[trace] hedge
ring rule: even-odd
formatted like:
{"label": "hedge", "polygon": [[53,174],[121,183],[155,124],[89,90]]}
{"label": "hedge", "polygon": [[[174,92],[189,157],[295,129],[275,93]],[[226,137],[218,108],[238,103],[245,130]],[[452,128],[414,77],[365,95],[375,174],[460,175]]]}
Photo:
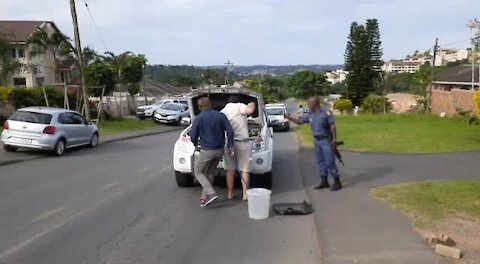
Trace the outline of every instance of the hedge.
{"label": "hedge", "polygon": [[[46,106],[46,104],[42,88],[40,87],[35,87],[31,88],[17,88],[13,89],[10,98],[10,102],[15,108],[19,108],[31,106]],[[57,107],[64,108],[64,91],[62,88],[50,87],[45,87],[45,91],[50,107]],[[71,108],[75,106],[76,102],[76,94],[69,91],[68,94],[68,98],[69,104]]]}

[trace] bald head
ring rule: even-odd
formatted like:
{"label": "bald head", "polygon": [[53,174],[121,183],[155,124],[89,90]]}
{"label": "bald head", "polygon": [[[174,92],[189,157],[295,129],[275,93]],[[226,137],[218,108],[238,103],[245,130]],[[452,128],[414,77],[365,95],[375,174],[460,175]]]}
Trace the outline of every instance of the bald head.
{"label": "bald head", "polygon": [[319,108],[320,106],[320,101],[318,96],[313,96],[309,98],[308,101],[309,108],[312,110],[315,110]]}
{"label": "bald head", "polygon": [[211,107],[211,102],[208,97],[201,97],[197,102],[198,106],[201,111],[208,109],[212,108]]}

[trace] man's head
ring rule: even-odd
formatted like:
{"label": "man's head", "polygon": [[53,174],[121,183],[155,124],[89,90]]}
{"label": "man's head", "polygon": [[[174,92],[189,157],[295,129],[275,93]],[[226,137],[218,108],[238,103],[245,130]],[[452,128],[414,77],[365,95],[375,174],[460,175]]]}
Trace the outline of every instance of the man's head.
{"label": "man's head", "polygon": [[211,102],[209,98],[207,97],[202,97],[198,99],[197,103],[200,110],[203,111],[211,108]]}
{"label": "man's head", "polygon": [[299,108],[303,108],[303,106],[301,105],[299,105]]}
{"label": "man's head", "polygon": [[240,97],[235,95],[231,95],[233,96],[229,96],[228,101],[228,103],[237,103],[241,102]]}
{"label": "man's head", "polygon": [[316,110],[320,108],[320,101],[318,96],[313,96],[308,99],[308,105],[311,110]]}

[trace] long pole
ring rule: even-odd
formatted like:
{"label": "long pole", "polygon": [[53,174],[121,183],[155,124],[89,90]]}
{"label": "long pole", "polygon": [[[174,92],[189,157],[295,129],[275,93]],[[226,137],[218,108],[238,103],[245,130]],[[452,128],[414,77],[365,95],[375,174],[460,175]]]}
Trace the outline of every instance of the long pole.
{"label": "long pole", "polygon": [[80,39],[78,25],[77,16],[76,11],[75,0],[70,0],[70,5],[72,18],[73,22],[74,30],[75,45],[77,56],[79,62],[80,70],[79,68],[81,79],[81,85],[83,98],[84,102],[85,116],[87,120],[91,119],[90,113],[90,109],[87,92],[86,89],[84,71],[84,66],[82,52]]}
{"label": "long pole", "polygon": [[431,112],[431,108],[432,94],[433,86],[435,79],[435,65],[436,57],[438,46],[438,38],[436,38],[434,47],[433,52],[433,58],[431,70],[431,82],[429,87],[429,91],[427,105],[427,111]]}
{"label": "long pole", "polygon": [[472,43],[471,52],[471,61],[472,59],[471,65],[472,69],[471,76],[472,80],[471,85],[471,90],[474,90],[475,88],[474,84],[475,72],[475,67],[474,69],[475,62],[475,52],[476,54],[475,48],[475,44],[473,32],[473,28],[472,26],[470,30],[471,38],[471,45]]}

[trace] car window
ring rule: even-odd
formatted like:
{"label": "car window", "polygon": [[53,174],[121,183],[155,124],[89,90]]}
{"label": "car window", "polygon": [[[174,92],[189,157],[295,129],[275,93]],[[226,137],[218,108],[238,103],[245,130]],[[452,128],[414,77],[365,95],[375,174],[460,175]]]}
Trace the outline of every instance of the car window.
{"label": "car window", "polygon": [[74,113],[70,113],[74,122],[74,124],[84,124],[86,123],[86,119],[82,116],[78,114]]}
{"label": "car window", "polygon": [[59,114],[58,118],[58,122],[62,124],[68,124],[66,125],[74,124],[74,120],[73,120],[71,115],[69,114],[71,113],[62,113],[60,114]]}
{"label": "car window", "polygon": [[52,115],[48,114],[40,113],[25,111],[17,111],[11,115],[9,119],[9,120],[16,121],[17,121],[40,124],[50,124],[52,117]]}
{"label": "car window", "polygon": [[167,103],[161,106],[163,107],[160,108],[167,110],[178,111],[182,111],[182,110],[181,106],[177,104]]}
{"label": "car window", "polygon": [[285,114],[285,109],[281,108],[268,108],[266,109],[267,115],[281,115]]}

